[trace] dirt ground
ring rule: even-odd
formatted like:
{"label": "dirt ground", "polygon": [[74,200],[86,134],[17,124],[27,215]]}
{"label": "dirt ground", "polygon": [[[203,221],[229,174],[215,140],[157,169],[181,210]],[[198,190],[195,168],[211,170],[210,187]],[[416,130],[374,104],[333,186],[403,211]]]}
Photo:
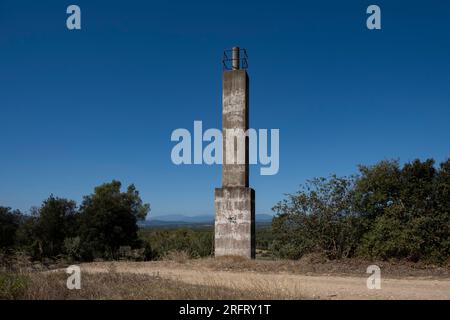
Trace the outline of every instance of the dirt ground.
{"label": "dirt ground", "polygon": [[82,272],[93,273],[104,273],[112,270],[119,273],[152,275],[165,279],[178,281],[191,285],[212,286],[251,292],[267,293],[280,299],[450,299],[450,277],[448,268],[429,268],[412,265],[378,262],[381,269],[381,289],[368,289],[366,283],[367,279],[370,275],[366,273],[367,262],[357,261],[342,261],[338,263],[323,261],[319,262],[311,261],[288,262],[284,261],[252,261],[230,258],[221,259],[207,259],[180,261],[128,262],[99,262],[80,265]]}

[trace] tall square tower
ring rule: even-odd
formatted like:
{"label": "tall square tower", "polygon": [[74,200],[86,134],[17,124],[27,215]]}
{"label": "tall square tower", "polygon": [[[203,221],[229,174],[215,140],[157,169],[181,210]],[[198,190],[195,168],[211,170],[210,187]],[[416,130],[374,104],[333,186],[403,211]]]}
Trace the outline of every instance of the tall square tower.
{"label": "tall square tower", "polygon": [[[223,76],[222,109],[223,160],[222,165],[222,188],[215,188],[215,256],[234,255],[250,258],[255,258],[255,191],[249,187],[249,139],[247,133],[249,126],[249,79],[246,69],[247,64],[245,51],[235,47],[231,51],[231,59],[227,58],[226,51],[224,57],[224,65],[231,60],[231,68],[224,68]],[[242,64],[244,68],[240,69]]]}

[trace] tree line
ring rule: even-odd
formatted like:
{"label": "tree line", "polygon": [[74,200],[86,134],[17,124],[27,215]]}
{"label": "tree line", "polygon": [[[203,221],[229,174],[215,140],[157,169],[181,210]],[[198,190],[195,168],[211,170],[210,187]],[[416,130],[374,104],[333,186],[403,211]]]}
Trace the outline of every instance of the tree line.
{"label": "tree line", "polygon": [[400,165],[399,161],[393,160],[382,161],[372,166],[359,166],[359,173],[349,177],[338,177],[334,175],[328,178],[317,178],[309,181],[293,194],[289,194],[272,209],[277,213],[272,223],[273,240],[270,246],[272,253],[282,258],[296,259],[307,253],[320,252],[333,259],[347,257],[363,257],[385,259],[406,259],[412,261],[422,261],[434,263],[444,263],[450,261],[450,158],[436,167],[433,158],[424,161],[416,160]]}
{"label": "tree line", "polygon": [[31,214],[26,215],[19,211],[4,207],[0,207],[0,248],[6,251],[22,251],[34,259],[52,258],[60,256],[79,261],[91,261],[97,258],[106,259],[115,259],[120,255],[123,248],[142,249],[142,256],[150,254],[138,236],[138,221],[145,218],[150,210],[149,204],[144,204],[134,185],[130,185],[125,192],[121,192],[121,183],[113,180],[112,182],[103,184],[95,188],[93,193],[84,197],[81,204],[78,208],[75,201],[56,197],[52,195],[42,203],[40,207],[31,209]]}
{"label": "tree line", "polygon": [[[275,258],[297,259],[308,253],[321,253],[332,259],[355,257],[383,259],[403,259],[436,263],[450,262],[450,158],[436,167],[434,159],[416,160],[401,165],[398,160],[384,160],[372,166],[360,166],[357,174],[347,177],[316,178],[308,181],[295,194],[289,194],[272,208],[276,214],[273,219],[271,229],[262,229],[257,232],[258,247]],[[144,204],[133,184],[122,193],[120,181],[113,181],[96,187],[93,193],[84,197],[79,207],[72,200],[51,196],[26,215],[17,210],[0,206],[0,251],[12,252],[21,250],[33,259],[62,257],[78,261],[91,261],[95,259],[118,259],[123,257],[136,260],[158,259],[173,251],[183,251],[193,258],[212,255],[214,251],[213,230],[139,230],[138,221],[145,218],[150,210],[149,204]]]}

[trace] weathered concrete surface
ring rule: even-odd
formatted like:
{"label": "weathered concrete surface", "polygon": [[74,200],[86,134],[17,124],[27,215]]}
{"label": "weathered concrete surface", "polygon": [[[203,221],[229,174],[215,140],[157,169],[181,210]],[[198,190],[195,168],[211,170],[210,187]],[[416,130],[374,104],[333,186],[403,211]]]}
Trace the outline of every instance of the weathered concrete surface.
{"label": "weathered concrete surface", "polygon": [[223,134],[222,188],[215,189],[215,256],[236,255],[251,258],[255,258],[255,191],[249,187],[249,139],[245,134],[249,125],[249,80],[246,70],[239,70],[239,64],[238,48],[233,48],[233,56],[234,70],[223,72],[222,118]]}
{"label": "weathered concrete surface", "polygon": [[253,189],[245,187],[224,187],[215,189],[215,209],[216,213],[215,222],[215,256],[234,255],[243,256],[249,258],[255,258],[255,194]]}
{"label": "weathered concrete surface", "polygon": [[[243,143],[239,143],[239,140],[233,137],[233,141],[229,141],[230,133],[237,132],[245,133],[248,129],[249,99],[249,80],[246,70],[235,70],[231,71],[225,71],[223,75],[223,95],[222,99],[223,103],[222,125],[223,129],[223,153],[222,186],[242,186],[249,187],[248,137],[242,136]],[[238,158],[243,152],[243,161],[239,165]],[[236,159],[235,163],[229,163],[228,159]],[[240,146],[244,147],[238,150]]]}

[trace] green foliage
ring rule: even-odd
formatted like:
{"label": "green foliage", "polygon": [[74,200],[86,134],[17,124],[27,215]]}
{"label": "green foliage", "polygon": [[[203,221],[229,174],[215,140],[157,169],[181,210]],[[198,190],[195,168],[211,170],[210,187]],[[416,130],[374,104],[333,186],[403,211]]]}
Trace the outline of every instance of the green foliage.
{"label": "green foliage", "polygon": [[273,209],[277,214],[272,223],[273,231],[275,238],[270,249],[278,256],[284,258],[296,259],[307,253],[319,251],[324,253],[331,258],[339,258],[351,255],[356,248],[359,235],[357,225],[358,221],[352,212],[351,192],[354,182],[354,178],[339,178],[333,175],[330,179],[320,178],[309,181],[302,189],[295,194],[289,194],[286,199],[278,203]]}
{"label": "green foliage", "polygon": [[273,241],[273,236],[272,229],[270,225],[265,226],[267,225],[258,226],[257,224],[256,229],[256,249],[263,250],[269,250],[269,248]]}
{"label": "green foliage", "polygon": [[398,161],[388,161],[384,160],[373,166],[359,166],[360,175],[355,184],[352,201],[354,205],[354,210],[367,218],[368,221],[371,221],[378,216],[383,214],[386,207],[394,201],[399,196],[401,185],[399,178],[400,174],[400,166]]}
{"label": "green foliage", "polygon": [[[141,251],[150,256],[150,248],[146,245],[142,246],[137,235],[138,228],[137,221],[145,218],[150,209],[149,205],[143,203],[134,185],[130,185],[125,192],[120,192],[121,184],[117,181],[113,181],[95,188],[94,193],[85,197],[79,210],[74,201],[56,197],[52,195],[38,208],[31,208],[31,215],[23,215],[8,208],[0,207],[0,248],[24,251],[34,259],[56,258],[62,255],[71,260],[91,260],[95,258],[115,259],[119,257],[119,248],[123,246],[130,246],[133,250],[142,247]],[[137,251],[132,251],[132,255],[136,257]],[[140,257],[141,260],[144,253]]]}
{"label": "green foliage", "polygon": [[18,211],[13,211],[9,208],[4,207],[0,207],[0,248],[10,248],[14,246],[16,241],[16,233],[19,227],[21,213]]}
{"label": "green foliage", "polygon": [[14,300],[22,298],[26,291],[28,286],[29,280],[27,276],[14,273],[0,272],[0,300]]}
{"label": "green foliage", "polygon": [[38,241],[40,250],[40,255],[46,257],[51,257],[60,254],[63,250],[65,238],[73,236],[76,234],[77,221],[76,210],[76,204],[74,201],[61,198],[57,198],[52,195],[44,201],[37,213],[39,217],[34,227],[35,239]]}
{"label": "green foliage", "polygon": [[165,256],[171,252],[186,252],[191,258],[205,257],[213,254],[214,234],[212,228],[189,229],[183,228],[181,229],[145,229],[141,231],[141,238],[151,246],[151,254],[154,259],[159,259]]}
{"label": "green foliage", "polygon": [[363,237],[358,253],[363,256],[378,257],[385,259],[392,257],[406,257],[411,259],[415,256],[412,254],[420,249],[420,242],[413,238],[413,230],[405,223],[404,219],[405,213],[403,208],[398,205],[391,205],[390,207],[386,208],[385,213],[376,218],[371,229]]}
{"label": "green foliage", "polygon": [[[272,209],[277,213],[272,222],[272,228],[257,228],[256,247],[281,258],[297,259],[307,253],[320,252],[333,259],[337,258],[357,256],[386,259],[394,258],[437,263],[443,263],[450,260],[450,158],[436,167],[432,159],[424,161],[416,160],[401,166],[399,161],[382,161],[372,166],[360,166],[358,176],[319,178],[307,182],[297,193],[289,194]],[[33,208],[30,216],[0,206],[0,250],[6,252],[20,250],[35,259],[45,259],[63,255],[71,260],[114,259],[144,260],[162,258],[172,252],[185,252],[191,257],[205,257],[213,254],[214,238],[214,228],[185,229],[145,229],[138,234],[137,222],[145,218],[151,207],[143,203],[134,185],[130,185],[125,192],[121,192],[121,182],[113,181],[96,187],[91,195],[85,196],[80,207],[70,200],[51,196],[38,208]]]}
{"label": "green foliage", "polygon": [[126,192],[121,192],[121,183],[117,181],[113,181],[95,188],[94,193],[88,196],[85,196],[80,209],[80,236],[82,244],[82,249],[81,254],[84,260],[90,260],[96,257],[100,257],[108,259],[117,258],[118,250],[121,246],[127,246],[136,247],[140,245],[137,234],[138,228],[137,221],[145,218],[150,209],[149,204],[143,204],[138,192],[133,185],[129,186]]}
{"label": "green foliage", "polygon": [[[191,227],[179,228],[174,227],[166,228],[147,228],[141,229],[139,233],[140,237],[147,247],[144,256],[149,260],[165,258],[172,252],[186,252],[192,258],[197,258],[211,256],[214,252],[214,226],[204,226],[200,227],[192,226]],[[268,250],[273,239],[271,227],[256,225],[256,249]]]}
{"label": "green foliage", "polygon": [[64,239],[64,248],[63,252],[65,253],[66,257],[70,259],[72,261],[76,261],[81,259],[81,254],[82,250],[81,245],[81,240],[79,236],[75,236],[77,237],[69,237]]}
{"label": "green foliage", "polygon": [[29,216],[25,215],[21,215],[19,228],[17,229],[16,236],[17,248],[25,252],[29,255],[34,259],[42,258],[42,249],[41,243],[37,237],[36,230],[36,226],[39,220],[38,208],[33,208],[33,215]]}
{"label": "green foliage", "polygon": [[298,193],[287,195],[287,199],[278,203],[274,208],[277,214],[273,221],[274,240],[271,245],[271,250],[280,257],[298,258],[306,253],[315,252],[322,252],[332,259],[349,256],[362,256],[386,259],[394,258],[441,263],[450,258],[450,159],[441,164],[439,169],[434,168],[434,161],[430,159],[423,162],[416,160],[401,167],[398,161],[382,161],[373,166],[359,166],[360,175],[350,178],[338,178],[334,175],[328,179],[321,178],[310,181]]}
{"label": "green foliage", "polygon": [[[449,237],[450,231],[449,225],[450,221],[448,198],[449,181],[446,171],[449,161],[441,165],[441,170],[435,169],[433,160],[429,159],[423,162],[416,160],[410,163],[406,163],[401,170],[399,168],[389,179],[390,185],[395,185],[396,192],[383,194],[379,199],[382,204],[378,208],[378,214],[370,222],[370,228],[362,239],[358,254],[366,256],[384,258],[405,258],[412,261],[422,260],[432,262],[444,262],[450,255]],[[380,194],[379,190],[383,188],[383,180],[370,172],[382,172],[384,166],[377,165],[364,171],[358,181],[357,188],[358,199],[364,198],[368,199],[373,198],[373,194]],[[360,187],[372,185],[370,189]],[[394,164],[398,167],[397,163],[391,163],[394,167]]]}

